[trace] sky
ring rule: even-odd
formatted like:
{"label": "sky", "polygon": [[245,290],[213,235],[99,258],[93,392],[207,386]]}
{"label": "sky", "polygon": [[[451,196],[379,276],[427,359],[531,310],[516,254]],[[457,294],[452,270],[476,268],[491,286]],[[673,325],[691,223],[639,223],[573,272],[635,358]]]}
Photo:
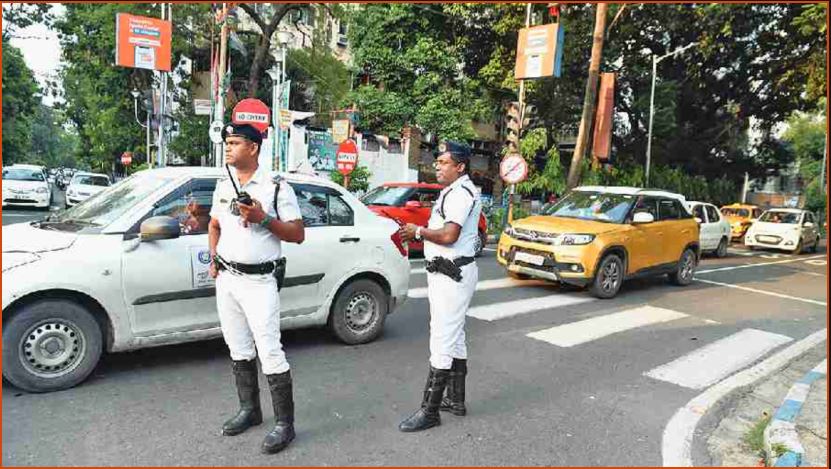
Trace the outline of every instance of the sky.
{"label": "sky", "polygon": [[[45,91],[46,80],[58,78],[57,74],[61,59],[61,50],[56,33],[40,23],[15,32],[15,37],[10,40],[11,44],[20,49],[28,67],[33,71],[38,82]],[[44,92],[43,103],[51,106],[55,101],[50,94]],[[63,11],[63,5],[55,5],[55,12]],[[8,6],[4,2],[3,9]]]}

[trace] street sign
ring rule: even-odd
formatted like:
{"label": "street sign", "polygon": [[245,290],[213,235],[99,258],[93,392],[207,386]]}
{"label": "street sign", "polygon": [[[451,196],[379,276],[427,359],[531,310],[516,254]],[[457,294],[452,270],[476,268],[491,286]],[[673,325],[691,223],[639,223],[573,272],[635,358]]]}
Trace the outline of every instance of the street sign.
{"label": "street sign", "polygon": [[127,166],[131,164],[132,160],[132,152],[124,152],[121,157],[121,161],[122,165]]}
{"label": "street sign", "polygon": [[171,50],[172,22],[155,18],[120,13],[116,14],[116,65],[134,68],[164,71],[171,71]]}
{"label": "street sign", "polygon": [[358,150],[354,141],[350,140],[344,140],[338,147],[336,155],[336,165],[337,169],[342,175],[347,176],[353,171],[357,163],[358,155]]}
{"label": "street sign", "polygon": [[528,165],[524,158],[520,154],[513,153],[505,156],[500,163],[500,176],[507,184],[516,184],[522,182],[527,178],[528,170]]}
{"label": "street sign", "polygon": [[223,125],[223,121],[215,121],[210,124],[209,131],[209,138],[213,144],[219,144],[223,142],[222,135]]}
{"label": "street sign", "polygon": [[337,119],[332,121],[332,138],[334,143],[338,144],[344,141],[349,138],[350,120],[348,119]]}
{"label": "street sign", "polygon": [[250,97],[239,102],[234,108],[232,112],[232,122],[235,124],[250,124],[261,132],[264,132],[268,129],[270,120],[270,109],[261,101]]}
{"label": "street sign", "polygon": [[209,99],[193,99],[194,109],[194,115],[211,115],[212,108],[211,103]]}
{"label": "street sign", "polygon": [[280,109],[280,112],[278,116],[279,120],[279,125],[281,130],[285,130],[289,129],[293,119],[292,111],[288,109]]}
{"label": "street sign", "polygon": [[561,61],[563,36],[563,30],[558,23],[549,24],[520,29],[518,37],[515,73],[515,79],[519,80],[555,76],[559,76],[558,61]]}

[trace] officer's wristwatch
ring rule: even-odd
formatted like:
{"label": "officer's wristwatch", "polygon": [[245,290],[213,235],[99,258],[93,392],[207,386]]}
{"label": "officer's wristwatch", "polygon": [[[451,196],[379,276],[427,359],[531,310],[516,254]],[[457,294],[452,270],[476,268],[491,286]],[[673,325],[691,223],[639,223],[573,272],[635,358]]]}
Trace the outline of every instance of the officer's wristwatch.
{"label": "officer's wristwatch", "polygon": [[414,238],[417,241],[421,241],[422,239],[421,230],[421,226],[417,227],[415,231]]}
{"label": "officer's wristwatch", "polygon": [[269,227],[271,222],[274,218],[268,214],[266,212],[265,216],[261,222],[259,223],[262,227],[267,228]]}

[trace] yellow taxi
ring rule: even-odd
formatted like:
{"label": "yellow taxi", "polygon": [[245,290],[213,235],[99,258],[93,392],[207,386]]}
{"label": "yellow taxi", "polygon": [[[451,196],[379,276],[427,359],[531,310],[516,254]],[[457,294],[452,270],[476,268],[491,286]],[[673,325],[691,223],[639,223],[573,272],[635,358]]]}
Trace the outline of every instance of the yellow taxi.
{"label": "yellow taxi", "polygon": [[541,215],[521,219],[507,225],[500,237],[497,249],[497,260],[511,276],[521,278],[533,277],[589,288],[594,296],[605,299],[615,297],[624,280],[643,275],[668,274],[671,281],[679,286],[691,283],[700,257],[699,226],[688,210],[683,196],[665,191],[627,187],[583,186],[575,189]]}
{"label": "yellow taxi", "polygon": [[726,218],[730,225],[731,229],[731,240],[736,241],[741,241],[744,237],[748,229],[752,224],[761,214],[763,210],[754,205],[735,203],[730,205],[724,206],[720,209],[722,215]]}

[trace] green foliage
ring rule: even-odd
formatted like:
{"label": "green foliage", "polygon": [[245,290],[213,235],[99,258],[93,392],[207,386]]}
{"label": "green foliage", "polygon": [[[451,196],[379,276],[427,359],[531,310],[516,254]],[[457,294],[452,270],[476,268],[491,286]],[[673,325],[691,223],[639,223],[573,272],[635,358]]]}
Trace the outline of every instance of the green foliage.
{"label": "green foliage", "polygon": [[[502,232],[505,226],[504,220],[506,220],[506,207],[498,207],[491,211],[487,216],[488,222],[488,233],[497,235]],[[516,220],[527,217],[531,214],[523,208],[516,202],[513,209],[513,219]]]}
{"label": "green foliage", "polygon": [[64,127],[65,119],[60,112],[43,104],[39,104],[36,117],[33,122],[32,128],[31,149],[28,161],[44,165],[51,168],[56,167],[75,167],[75,154],[79,144],[78,136]]}
{"label": "green foliage", "polygon": [[[35,122],[40,104],[39,89],[32,72],[26,64],[19,49],[13,46],[4,38],[2,44],[2,83],[3,87],[2,112],[2,149],[4,165],[19,162],[28,161],[31,155],[32,128]],[[6,9],[4,7],[4,18]]]}
{"label": "green foliage", "polygon": [[[358,165],[355,168],[349,176],[349,185],[346,189],[351,192],[363,192],[368,190],[369,186],[369,178],[371,177],[371,173],[367,167]],[[332,171],[330,174],[330,179],[343,187],[344,177],[339,171]]]}
{"label": "green foliage", "polygon": [[546,155],[546,164],[541,172],[537,171],[534,162],[534,157],[538,154],[544,152],[547,142],[545,129],[539,128],[527,132],[520,141],[520,152],[529,164],[529,175],[525,181],[517,185],[517,192],[524,194],[529,194],[533,192],[544,192],[562,194],[566,189],[566,174],[560,160],[560,155],[556,145],[551,145]]}
{"label": "green foliage", "polygon": [[291,77],[293,86],[293,95],[303,98],[303,103],[298,103],[296,98],[294,108],[310,110],[317,113],[318,123],[327,127],[331,122],[329,111],[336,110],[343,101],[350,90],[350,72],[343,62],[334,57],[328,47],[314,47],[312,48],[291,50],[287,57],[287,74]]}

